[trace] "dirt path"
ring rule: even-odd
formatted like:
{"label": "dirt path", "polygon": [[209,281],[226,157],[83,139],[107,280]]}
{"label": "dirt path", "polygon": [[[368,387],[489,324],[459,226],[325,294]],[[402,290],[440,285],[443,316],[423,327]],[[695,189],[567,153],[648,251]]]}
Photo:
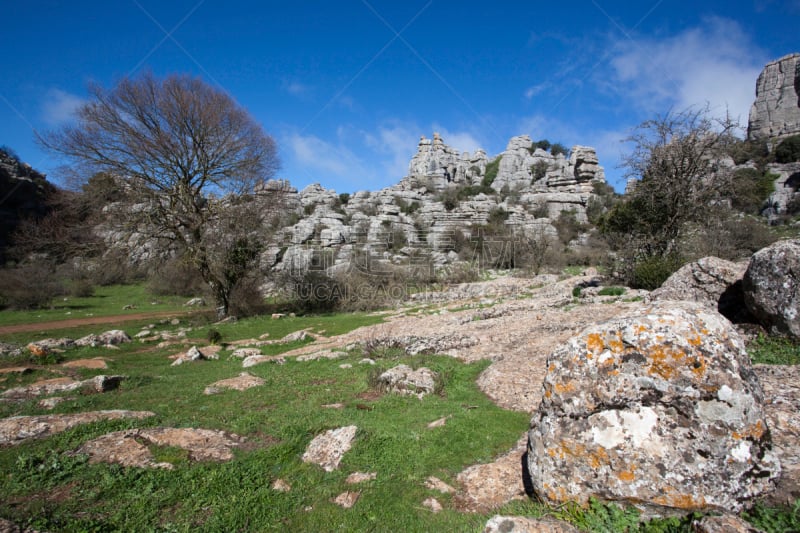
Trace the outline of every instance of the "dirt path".
{"label": "dirt path", "polygon": [[136,313],[121,315],[78,318],[54,321],[12,325],[8,326],[0,326],[0,335],[18,333],[34,332],[58,329],[64,329],[81,326],[120,323],[155,318],[184,317],[190,315],[192,312],[182,311],[164,311],[160,312]]}

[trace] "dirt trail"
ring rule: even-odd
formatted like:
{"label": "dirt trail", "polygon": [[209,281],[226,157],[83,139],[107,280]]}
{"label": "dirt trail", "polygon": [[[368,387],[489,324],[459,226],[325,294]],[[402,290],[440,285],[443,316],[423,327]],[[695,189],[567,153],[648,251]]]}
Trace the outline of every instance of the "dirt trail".
{"label": "dirt trail", "polygon": [[34,332],[58,329],[64,329],[82,326],[118,323],[155,318],[184,317],[190,315],[192,312],[180,311],[163,311],[161,312],[148,312],[109,316],[91,317],[78,318],[54,321],[12,325],[8,326],[0,326],[0,335],[18,333]]}

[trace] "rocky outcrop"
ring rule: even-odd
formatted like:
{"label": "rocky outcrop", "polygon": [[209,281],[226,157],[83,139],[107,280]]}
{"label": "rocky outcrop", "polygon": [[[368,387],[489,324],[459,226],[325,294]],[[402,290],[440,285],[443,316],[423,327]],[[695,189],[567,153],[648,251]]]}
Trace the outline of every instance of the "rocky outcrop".
{"label": "rocky outcrop", "polygon": [[763,139],[772,140],[800,133],[800,53],[794,53],[767,64],[758,78],[756,86],[756,99],[751,108],[748,125],[748,140]]}
{"label": "rocky outcrop", "polygon": [[750,315],[745,305],[742,289],[742,279],[747,268],[747,263],[735,263],[715,257],[706,257],[685,265],[673,274],[657,289],[651,292],[647,297],[648,301],[670,300],[699,302],[709,308],[719,312],[734,323],[749,321]]}
{"label": "rocky outcrop", "polygon": [[779,241],[755,253],[752,257],[743,280],[743,286],[745,302],[751,313],[766,327],[776,332],[800,338],[800,239]]}
{"label": "rocky outcrop", "polygon": [[423,135],[420,139],[417,152],[410,161],[407,180],[418,186],[425,186],[429,185],[436,190],[444,189],[450,184],[470,185],[479,181],[485,170],[488,159],[485,152],[479,149],[472,156],[467,152],[462,153],[446,144],[438,133],[434,132],[432,139],[428,139]]}
{"label": "rocky outcrop", "polygon": [[47,198],[55,191],[55,187],[47,181],[45,176],[19,160],[15,155],[4,148],[0,148],[0,191],[2,191],[2,202],[0,202],[0,266],[6,261],[5,255],[10,242],[11,236],[22,220],[31,217],[41,217],[47,213]]}
{"label": "rocky outcrop", "polygon": [[148,411],[106,410],[73,414],[26,416],[18,416],[0,420],[0,445],[15,445],[35,439],[45,438],[57,433],[62,432],[82,424],[87,424],[103,420],[142,419],[156,415]]}
{"label": "rocky outcrop", "polygon": [[657,512],[683,512],[693,510],[740,510],[746,500],[770,491],[780,474],[780,463],[771,450],[771,439],[763,409],[763,391],[751,367],[743,342],[727,319],[694,303],[663,302],[640,308],[630,315],[585,329],[549,356],[541,405],[532,418],[529,436],[528,465],[534,491],[545,501],[557,505],[569,501],[585,503],[591,499],[623,501]]}
{"label": "rocky outcrop", "polygon": [[414,395],[421,399],[421,398],[430,393],[434,392],[437,377],[436,373],[425,367],[420,368],[415,370],[407,365],[401,364],[382,373],[378,378],[378,386],[382,389],[406,395]]}

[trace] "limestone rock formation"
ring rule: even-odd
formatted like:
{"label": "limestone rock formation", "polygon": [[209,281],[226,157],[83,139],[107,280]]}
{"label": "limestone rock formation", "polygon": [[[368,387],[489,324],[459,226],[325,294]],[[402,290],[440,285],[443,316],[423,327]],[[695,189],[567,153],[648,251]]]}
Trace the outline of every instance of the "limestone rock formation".
{"label": "limestone rock formation", "polygon": [[748,126],[748,139],[774,139],[800,133],[800,53],[794,53],[767,64],[758,78],[756,86],[756,99],[751,108]]}
{"label": "limestone rock formation", "polygon": [[81,413],[58,415],[18,416],[0,420],[0,445],[16,445],[34,439],[44,438],[82,424],[86,424],[102,420],[139,419],[155,416],[155,413],[147,411],[105,410]]}
{"label": "limestone rock formation", "polygon": [[694,301],[705,305],[709,308],[719,312],[735,323],[745,321],[750,317],[744,302],[741,281],[747,268],[747,263],[735,263],[715,257],[706,257],[683,266],[669,277],[660,287],[649,294],[647,301],[671,300],[682,301]]}
{"label": "limestone rock formation", "polygon": [[779,241],[755,253],[752,257],[743,280],[743,286],[745,302],[751,313],[765,326],[777,332],[800,338],[800,239]]}
{"label": "limestone rock formation", "polygon": [[534,491],[546,501],[556,505],[569,501],[585,503],[592,497],[602,500],[623,501],[657,512],[700,510],[740,511],[745,501],[771,490],[780,473],[780,463],[772,451],[770,434],[762,408],[763,394],[739,335],[724,317],[695,303],[661,302],[640,308],[628,316],[589,327],[553,352],[548,359],[541,406],[532,418],[529,439],[528,464]]}
{"label": "limestone rock formation", "polygon": [[407,365],[401,364],[382,373],[378,378],[379,386],[388,390],[402,394],[414,395],[421,398],[427,394],[434,392],[437,375],[425,366],[415,370]]}

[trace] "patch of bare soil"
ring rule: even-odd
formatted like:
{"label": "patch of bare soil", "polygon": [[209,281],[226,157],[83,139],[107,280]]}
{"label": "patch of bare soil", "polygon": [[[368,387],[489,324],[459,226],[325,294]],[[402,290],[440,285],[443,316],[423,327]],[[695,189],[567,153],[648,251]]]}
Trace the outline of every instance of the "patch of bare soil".
{"label": "patch of bare soil", "polygon": [[75,318],[56,321],[42,322],[4,326],[0,326],[0,335],[9,334],[35,332],[53,330],[57,330],[90,325],[113,324],[121,324],[128,321],[135,321],[159,318],[184,317],[193,314],[189,312],[161,311],[163,312],[137,313],[132,313],[120,315],[93,317]]}

